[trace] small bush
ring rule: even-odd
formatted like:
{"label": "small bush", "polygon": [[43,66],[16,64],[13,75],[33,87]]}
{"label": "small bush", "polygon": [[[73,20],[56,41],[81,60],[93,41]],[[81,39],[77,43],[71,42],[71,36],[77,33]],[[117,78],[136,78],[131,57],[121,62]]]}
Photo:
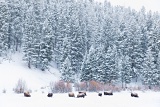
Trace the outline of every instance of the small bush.
{"label": "small bush", "polygon": [[75,86],[76,91],[94,91],[94,92],[103,90],[102,84],[98,82],[94,81],[89,81],[91,82],[84,82],[76,83]]}
{"label": "small bush", "polygon": [[71,92],[72,90],[72,84],[68,82],[67,81],[66,85],[65,89],[66,87],[66,92]]}
{"label": "small bush", "polygon": [[85,82],[81,82],[80,84],[79,82],[80,90],[78,91],[87,90],[87,83]]}
{"label": "small bush", "polygon": [[94,81],[90,81],[89,84],[89,91],[94,91],[94,92],[98,91],[102,91],[103,90],[102,85],[98,82]]}
{"label": "small bush", "polygon": [[2,92],[5,93],[6,93],[6,89],[4,88]]}
{"label": "small bush", "polygon": [[118,92],[122,90],[122,87],[121,87],[117,85],[117,86],[113,84],[107,83],[105,84],[104,85],[104,90],[109,91]]}
{"label": "small bush", "polygon": [[50,88],[53,93],[63,93],[72,91],[72,87],[70,83],[66,83],[63,81],[59,81],[57,82],[51,82],[50,84]]}
{"label": "small bush", "polygon": [[15,92],[18,93],[22,93],[27,89],[26,82],[24,80],[20,79],[19,79],[17,83],[15,88],[14,89]]}
{"label": "small bush", "polygon": [[75,83],[74,86],[76,91],[82,91],[87,90],[87,82],[81,82],[79,83]]}
{"label": "small bush", "polygon": [[76,91],[88,90],[87,89],[87,84],[85,82],[81,82],[79,83],[75,83],[74,86]]}

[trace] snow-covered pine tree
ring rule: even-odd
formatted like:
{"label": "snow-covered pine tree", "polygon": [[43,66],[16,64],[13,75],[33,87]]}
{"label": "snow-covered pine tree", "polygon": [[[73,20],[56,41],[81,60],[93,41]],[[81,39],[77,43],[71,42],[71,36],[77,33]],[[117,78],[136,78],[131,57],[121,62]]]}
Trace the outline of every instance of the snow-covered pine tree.
{"label": "snow-covered pine tree", "polygon": [[37,68],[39,66],[40,62],[39,56],[40,48],[40,40],[42,36],[41,33],[42,35],[42,26],[40,10],[40,3],[39,5],[38,1],[34,1],[34,3],[28,7],[28,11],[27,9],[26,14],[24,28],[24,36],[23,43],[24,41],[23,45],[24,57],[23,59],[28,63],[28,67],[31,68],[31,66],[35,66]]}
{"label": "snow-covered pine tree", "polygon": [[39,56],[40,58],[40,62],[39,66],[42,71],[46,71],[44,70],[49,69],[50,64],[53,59],[53,40],[54,36],[52,32],[52,28],[50,24],[49,25],[48,20],[46,20],[43,26],[44,27],[43,30],[43,36],[40,43],[40,51]]}
{"label": "snow-covered pine tree", "polygon": [[0,2],[0,57],[6,55],[7,54],[8,46],[8,37],[9,23],[9,11],[7,3],[4,2]]}
{"label": "snow-covered pine tree", "polygon": [[155,74],[156,85],[159,86],[160,84],[160,51],[158,54],[157,63],[158,67],[157,65],[157,72]]}
{"label": "snow-covered pine tree", "polygon": [[93,80],[95,80],[96,76],[95,76],[97,68],[96,63],[96,58],[97,60],[96,54],[96,50],[94,46],[91,46],[91,47],[88,54],[85,55],[82,66],[81,71],[82,69],[81,74],[80,80],[83,81],[87,82]]}
{"label": "snow-covered pine tree", "polygon": [[9,41],[8,45],[10,46],[8,46],[11,50],[16,51],[18,51],[18,47],[19,48],[21,47],[23,34],[22,31],[23,27],[23,23],[22,19],[23,17],[22,10],[23,12],[22,7],[21,5],[23,4],[19,1],[13,0],[8,0],[7,2],[9,10],[9,27],[8,34],[9,32],[8,41],[9,39],[8,43]]}
{"label": "snow-covered pine tree", "polygon": [[24,29],[24,33],[22,34],[24,34],[23,41],[23,49],[24,55],[23,60],[27,62],[28,67],[31,68],[31,67],[33,63],[33,57],[35,48],[34,47],[34,38],[35,40],[34,36],[34,32],[33,34],[34,30],[34,24],[33,26],[34,21],[32,15],[32,11],[30,9],[29,7],[27,14],[26,12],[27,16],[25,19]]}
{"label": "snow-covered pine tree", "polygon": [[156,65],[154,63],[154,58],[151,51],[151,48],[148,48],[147,52],[147,56],[145,58],[144,68],[142,76],[143,77],[142,80],[144,84],[150,86],[150,87],[154,85],[153,79],[156,77],[154,77],[154,73],[156,70]]}
{"label": "snow-covered pine tree", "polygon": [[105,75],[105,69],[103,68],[106,62],[105,57],[106,52],[105,54],[105,49],[104,45],[100,44],[99,43],[98,48],[96,51],[97,52],[96,55],[97,53],[96,57],[97,61],[95,67],[96,65],[97,69],[95,73],[95,81],[103,82],[103,83],[107,81],[103,80],[105,78],[103,78]]}
{"label": "snow-covered pine tree", "polygon": [[[89,64],[90,64],[89,60],[88,56],[89,57],[87,53],[84,57],[82,64],[81,71],[80,79],[81,81],[85,81],[85,82],[90,80],[90,77],[89,77],[92,72],[91,73],[91,68]],[[92,76],[91,75],[91,77],[92,77]]]}
{"label": "snow-covered pine tree", "polygon": [[71,63],[69,57],[67,57],[63,63],[61,67],[60,73],[61,71],[61,79],[66,82],[70,82],[74,83],[75,81],[75,73],[76,72],[72,71],[71,67]]}
{"label": "snow-covered pine tree", "polygon": [[[63,39],[64,35],[63,36],[62,30],[64,30],[65,27],[63,25],[64,21],[63,23],[63,20],[62,20],[65,15],[64,16],[63,9],[65,9],[65,2],[64,4],[62,0],[61,1],[53,0],[46,0],[45,3],[45,8],[43,14],[45,17],[46,19],[47,17],[48,21],[50,24],[52,28],[52,32],[54,36],[55,37],[51,39],[54,39],[52,40],[53,44],[53,58],[52,60],[57,64],[57,68],[59,68],[60,69],[62,50]],[[63,26],[64,28],[62,28]]]}
{"label": "snow-covered pine tree", "polygon": [[127,87],[127,83],[128,85],[131,81],[131,77],[132,79],[131,74],[132,71],[131,67],[131,63],[129,59],[131,57],[127,56],[124,56],[122,60],[122,68],[120,74],[120,76],[122,84],[122,88],[124,88],[124,86]]}
{"label": "snow-covered pine tree", "polygon": [[115,47],[111,48],[112,47],[109,47],[107,52],[106,55],[105,60],[106,58],[106,65],[108,69],[104,69],[107,70],[105,71],[109,73],[108,78],[109,76],[108,81],[109,83],[113,82],[118,78],[118,74],[116,70],[115,56]]}
{"label": "snow-covered pine tree", "polygon": [[69,9],[70,21],[69,19],[70,23],[70,29],[69,36],[71,40],[71,51],[70,49],[71,61],[72,71],[73,71],[77,74],[79,74],[83,58],[83,45],[82,38],[80,34],[80,28],[78,17],[78,13],[76,4],[74,0],[71,0],[70,3]]}

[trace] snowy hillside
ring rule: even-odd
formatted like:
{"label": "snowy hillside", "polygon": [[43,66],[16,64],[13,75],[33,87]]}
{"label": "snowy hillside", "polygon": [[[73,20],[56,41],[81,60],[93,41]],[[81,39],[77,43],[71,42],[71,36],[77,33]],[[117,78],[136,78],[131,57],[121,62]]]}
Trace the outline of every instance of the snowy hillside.
{"label": "snowy hillside", "polygon": [[45,87],[49,85],[50,82],[58,80],[59,76],[59,71],[56,69],[55,68],[51,68],[50,71],[42,71],[32,68],[33,69],[29,69],[21,59],[22,59],[21,54],[16,54],[11,57],[12,60],[8,61],[10,60],[3,61],[0,65],[0,91],[2,92],[3,88],[4,89],[9,92],[13,90],[15,87],[19,79],[21,79],[25,81],[28,89],[35,90],[37,90],[41,88],[41,87]]}

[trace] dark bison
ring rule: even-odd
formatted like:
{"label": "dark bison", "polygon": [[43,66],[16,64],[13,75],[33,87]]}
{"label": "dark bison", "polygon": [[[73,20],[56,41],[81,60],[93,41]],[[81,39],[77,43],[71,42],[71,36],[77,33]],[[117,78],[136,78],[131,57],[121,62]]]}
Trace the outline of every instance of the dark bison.
{"label": "dark bison", "polygon": [[102,93],[98,93],[98,96],[102,96]]}
{"label": "dark bison", "polygon": [[137,93],[132,93],[131,91],[131,97],[139,97]]}
{"label": "dark bison", "polygon": [[86,92],[84,91],[80,91],[79,94],[84,93],[85,96],[87,96]]}
{"label": "dark bison", "polygon": [[67,96],[71,97],[75,97],[74,93],[72,92],[71,92],[67,94],[69,95]]}
{"label": "dark bison", "polygon": [[83,99],[86,95],[83,93],[79,93],[77,96],[77,98],[83,97]]}
{"label": "dark bison", "polygon": [[53,93],[47,93],[49,94],[46,96],[51,97],[53,96]]}
{"label": "dark bison", "polygon": [[31,97],[30,93],[28,92],[24,92],[24,96],[27,97]]}
{"label": "dark bison", "polygon": [[106,92],[108,91],[104,92],[104,95],[113,95],[113,92]]}

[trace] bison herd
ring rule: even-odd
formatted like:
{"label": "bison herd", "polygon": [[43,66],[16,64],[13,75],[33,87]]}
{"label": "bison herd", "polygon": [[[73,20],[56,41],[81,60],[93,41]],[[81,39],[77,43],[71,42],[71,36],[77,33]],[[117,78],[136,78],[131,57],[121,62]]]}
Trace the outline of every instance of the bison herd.
{"label": "bison herd", "polygon": [[[78,92],[78,93],[76,97],[79,98],[85,98],[85,96],[87,96],[86,92],[85,91],[82,91]],[[103,95],[104,94],[105,95],[112,96],[113,94],[113,92],[111,91],[104,91]],[[131,97],[139,97],[137,93],[135,93],[131,92]],[[24,96],[27,97],[31,97],[30,93],[28,92],[24,92]],[[75,94],[73,92],[69,92],[68,95],[70,97],[75,97]],[[53,93],[47,93],[49,94],[46,96],[51,97],[53,96]],[[99,91],[98,96],[100,96],[101,98],[102,94],[101,91],[100,93]]]}
{"label": "bison herd", "polygon": [[[82,97],[83,98],[87,95],[86,92],[78,92],[77,97],[77,98],[81,98]],[[67,94],[69,95],[67,96],[71,97],[75,97],[75,94],[72,92],[71,92]]]}

